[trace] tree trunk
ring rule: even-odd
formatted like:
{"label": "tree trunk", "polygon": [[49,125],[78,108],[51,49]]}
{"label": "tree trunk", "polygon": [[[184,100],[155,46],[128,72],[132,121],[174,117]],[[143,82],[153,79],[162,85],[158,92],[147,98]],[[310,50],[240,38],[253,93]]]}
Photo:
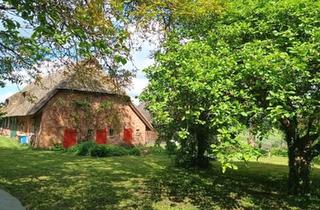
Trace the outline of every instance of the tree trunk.
{"label": "tree trunk", "polygon": [[293,146],[289,146],[289,143],[288,145],[288,164],[289,168],[288,181],[288,190],[289,194],[298,194],[299,189],[299,169],[297,159],[297,157],[295,153],[295,149]]}
{"label": "tree trunk", "polygon": [[256,141],[255,136],[250,128],[248,131],[248,136],[247,140],[248,144],[252,146],[252,147],[256,147]]}
{"label": "tree trunk", "polygon": [[248,134],[248,136],[247,140],[248,144],[252,146],[252,147],[256,147],[256,139],[254,134],[255,122],[254,124],[253,119],[251,119],[249,123]]}
{"label": "tree trunk", "polygon": [[208,168],[209,166],[209,161],[208,157],[205,156],[205,151],[207,150],[208,146],[208,132],[207,130],[200,127],[199,127],[196,132],[197,148],[197,154],[196,165],[201,168]]}
{"label": "tree trunk", "polygon": [[310,193],[310,176],[311,168],[310,163],[311,161],[309,156],[308,158],[308,154],[306,146],[303,144],[299,144],[301,141],[301,139],[291,137],[290,139],[287,139],[288,147],[289,170],[288,185],[288,190],[289,194],[297,195],[298,194],[302,195],[306,195]]}
{"label": "tree trunk", "polygon": [[306,195],[310,194],[310,182],[311,166],[310,161],[309,161],[305,158],[302,162],[300,168],[301,166],[300,172],[302,183],[301,190],[301,194]]}

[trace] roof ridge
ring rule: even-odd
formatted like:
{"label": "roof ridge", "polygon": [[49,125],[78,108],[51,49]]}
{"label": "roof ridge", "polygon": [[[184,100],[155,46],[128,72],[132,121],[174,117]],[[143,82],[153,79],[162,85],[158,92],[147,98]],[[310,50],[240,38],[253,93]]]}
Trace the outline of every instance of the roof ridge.
{"label": "roof ridge", "polygon": [[[9,97],[9,102],[6,107],[7,116],[22,116],[35,114],[37,111],[43,107],[47,100],[50,100],[52,94],[60,89],[81,91],[90,92],[102,93],[107,94],[117,94],[117,92],[112,81],[106,81],[107,76],[100,66],[95,65],[96,63],[89,62],[89,65],[83,65],[79,64],[75,65],[70,68],[58,69],[52,73],[50,73],[41,79],[41,85],[39,86],[36,81],[26,86],[23,90],[16,93]],[[28,91],[33,101],[29,100],[22,92]]]}

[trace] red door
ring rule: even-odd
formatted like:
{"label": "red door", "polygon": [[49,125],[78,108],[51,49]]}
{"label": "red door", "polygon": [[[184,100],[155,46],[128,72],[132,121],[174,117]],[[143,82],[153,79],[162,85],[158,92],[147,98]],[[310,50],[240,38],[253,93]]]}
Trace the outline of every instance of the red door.
{"label": "red door", "polygon": [[77,131],[74,129],[65,129],[64,132],[64,136],[63,147],[66,148],[72,147],[72,146],[76,144],[77,136]]}
{"label": "red door", "polygon": [[106,144],[107,142],[107,129],[99,129],[101,130],[97,130],[96,133],[96,143],[99,144]]}
{"label": "red door", "polygon": [[131,145],[132,144],[133,136],[133,130],[130,128],[125,128],[124,131],[124,140],[126,143]]}

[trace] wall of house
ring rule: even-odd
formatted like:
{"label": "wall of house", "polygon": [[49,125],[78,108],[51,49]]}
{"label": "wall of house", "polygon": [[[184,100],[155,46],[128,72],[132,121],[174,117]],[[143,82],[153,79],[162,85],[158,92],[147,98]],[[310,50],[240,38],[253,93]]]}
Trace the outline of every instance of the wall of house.
{"label": "wall of house", "polygon": [[[133,131],[133,144],[146,144],[146,126],[141,120],[134,112],[130,106],[126,105],[122,105],[120,109],[122,111],[120,111],[123,117],[123,126],[126,128],[131,128]],[[124,134],[122,133],[121,133],[122,135]]]}
{"label": "wall of house", "polygon": [[21,135],[26,135],[29,137],[31,137],[34,133],[34,116],[18,116],[16,117],[8,117],[3,120],[1,127],[0,135],[4,135],[14,137]]}
{"label": "wall of house", "polygon": [[1,126],[0,127],[1,127],[0,131],[0,135],[6,136],[10,136],[10,131],[11,133],[9,122],[11,122],[10,118],[6,117],[7,118],[3,118],[1,122]]}
{"label": "wall of house", "polygon": [[[63,143],[65,129],[75,129],[77,132],[77,143],[89,139],[89,135],[91,132],[91,138],[95,139],[97,130],[102,129],[107,129],[108,133],[112,129],[114,134],[111,137],[109,133],[107,139],[107,143],[112,144],[123,144],[123,132],[125,128],[130,128],[133,132],[133,144],[146,144],[146,126],[128,104],[125,99],[115,96],[106,95],[81,92],[63,91],[59,91],[46,105],[43,109],[40,127],[35,146],[46,148]],[[88,109],[88,101],[91,108]]]}
{"label": "wall of house", "polygon": [[23,116],[25,117],[21,117],[17,118],[17,131],[23,133],[27,134],[28,136],[31,132],[31,129],[33,125],[34,121],[31,116]]}
{"label": "wall of house", "polygon": [[146,141],[149,145],[153,145],[155,144],[157,139],[158,139],[158,132],[155,130],[149,130],[151,131],[146,131]]}

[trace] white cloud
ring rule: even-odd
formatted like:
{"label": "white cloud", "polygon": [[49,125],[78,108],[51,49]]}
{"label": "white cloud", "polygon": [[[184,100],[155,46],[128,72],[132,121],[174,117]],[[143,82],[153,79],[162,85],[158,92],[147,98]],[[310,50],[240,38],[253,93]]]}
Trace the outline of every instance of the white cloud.
{"label": "white cloud", "polygon": [[4,102],[5,100],[6,99],[12,95],[13,94],[15,93],[13,92],[8,92],[4,94],[1,94],[0,97],[0,102]]}
{"label": "white cloud", "polygon": [[127,93],[131,98],[134,103],[134,104],[138,105],[139,103],[139,99],[137,98],[141,93],[146,86],[147,88],[148,83],[149,83],[147,78],[145,76],[142,71],[139,71],[137,75],[132,81],[132,86],[128,88],[127,89]]}
{"label": "white cloud", "polygon": [[131,88],[129,88],[127,92],[129,96],[130,96],[132,100],[135,104],[139,104],[139,101],[137,97],[140,95],[143,90],[148,84],[148,80],[144,77],[140,78],[134,78],[133,80],[133,84]]}
{"label": "white cloud", "polygon": [[129,24],[128,31],[131,35],[130,40],[129,38],[128,44],[129,44],[134,47],[140,47],[141,49],[141,43],[145,44],[143,43],[149,42],[149,44],[154,45],[152,46],[158,47],[160,43],[163,38],[163,32],[164,32],[161,28],[160,24],[156,22],[154,22],[149,25],[149,26],[151,30],[146,31],[146,30],[140,28],[136,28],[138,27],[134,24],[130,25]]}
{"label": "white cloud", "polygon": [[135,104],[139,104],[139,100],[137,98],[148,84],[148,81],[144,74],[142,70],[154,64],[154,60],[152,57],[152,53],[157,47],[157,41],[152,42],[140,40],[141,46],[141,50],[136,50],[132,52],[131,51],[132,61],[134,63],[128,62],[128,64],[124,67],[127,69],[137,69],[136,77],[133,79],[132,83],[132,87],[128,88],[127,91],[128,95],[130,96],[132,100]]}
{"label": "white cloud", "polygon": [[157,49],[159,48],[162,36],[159,29],[159,26],[154,23],[154,31],[150,32],[142,31],[138,29],[133,25],[128,27],[128,29],[131,34],[131,38],[129,41],[131,49],[132,49],[130,54],[133,60],[135,66],[140,70],[147,67],[152,64],[154,63],[154,61],[152,57],[153,52]]}

